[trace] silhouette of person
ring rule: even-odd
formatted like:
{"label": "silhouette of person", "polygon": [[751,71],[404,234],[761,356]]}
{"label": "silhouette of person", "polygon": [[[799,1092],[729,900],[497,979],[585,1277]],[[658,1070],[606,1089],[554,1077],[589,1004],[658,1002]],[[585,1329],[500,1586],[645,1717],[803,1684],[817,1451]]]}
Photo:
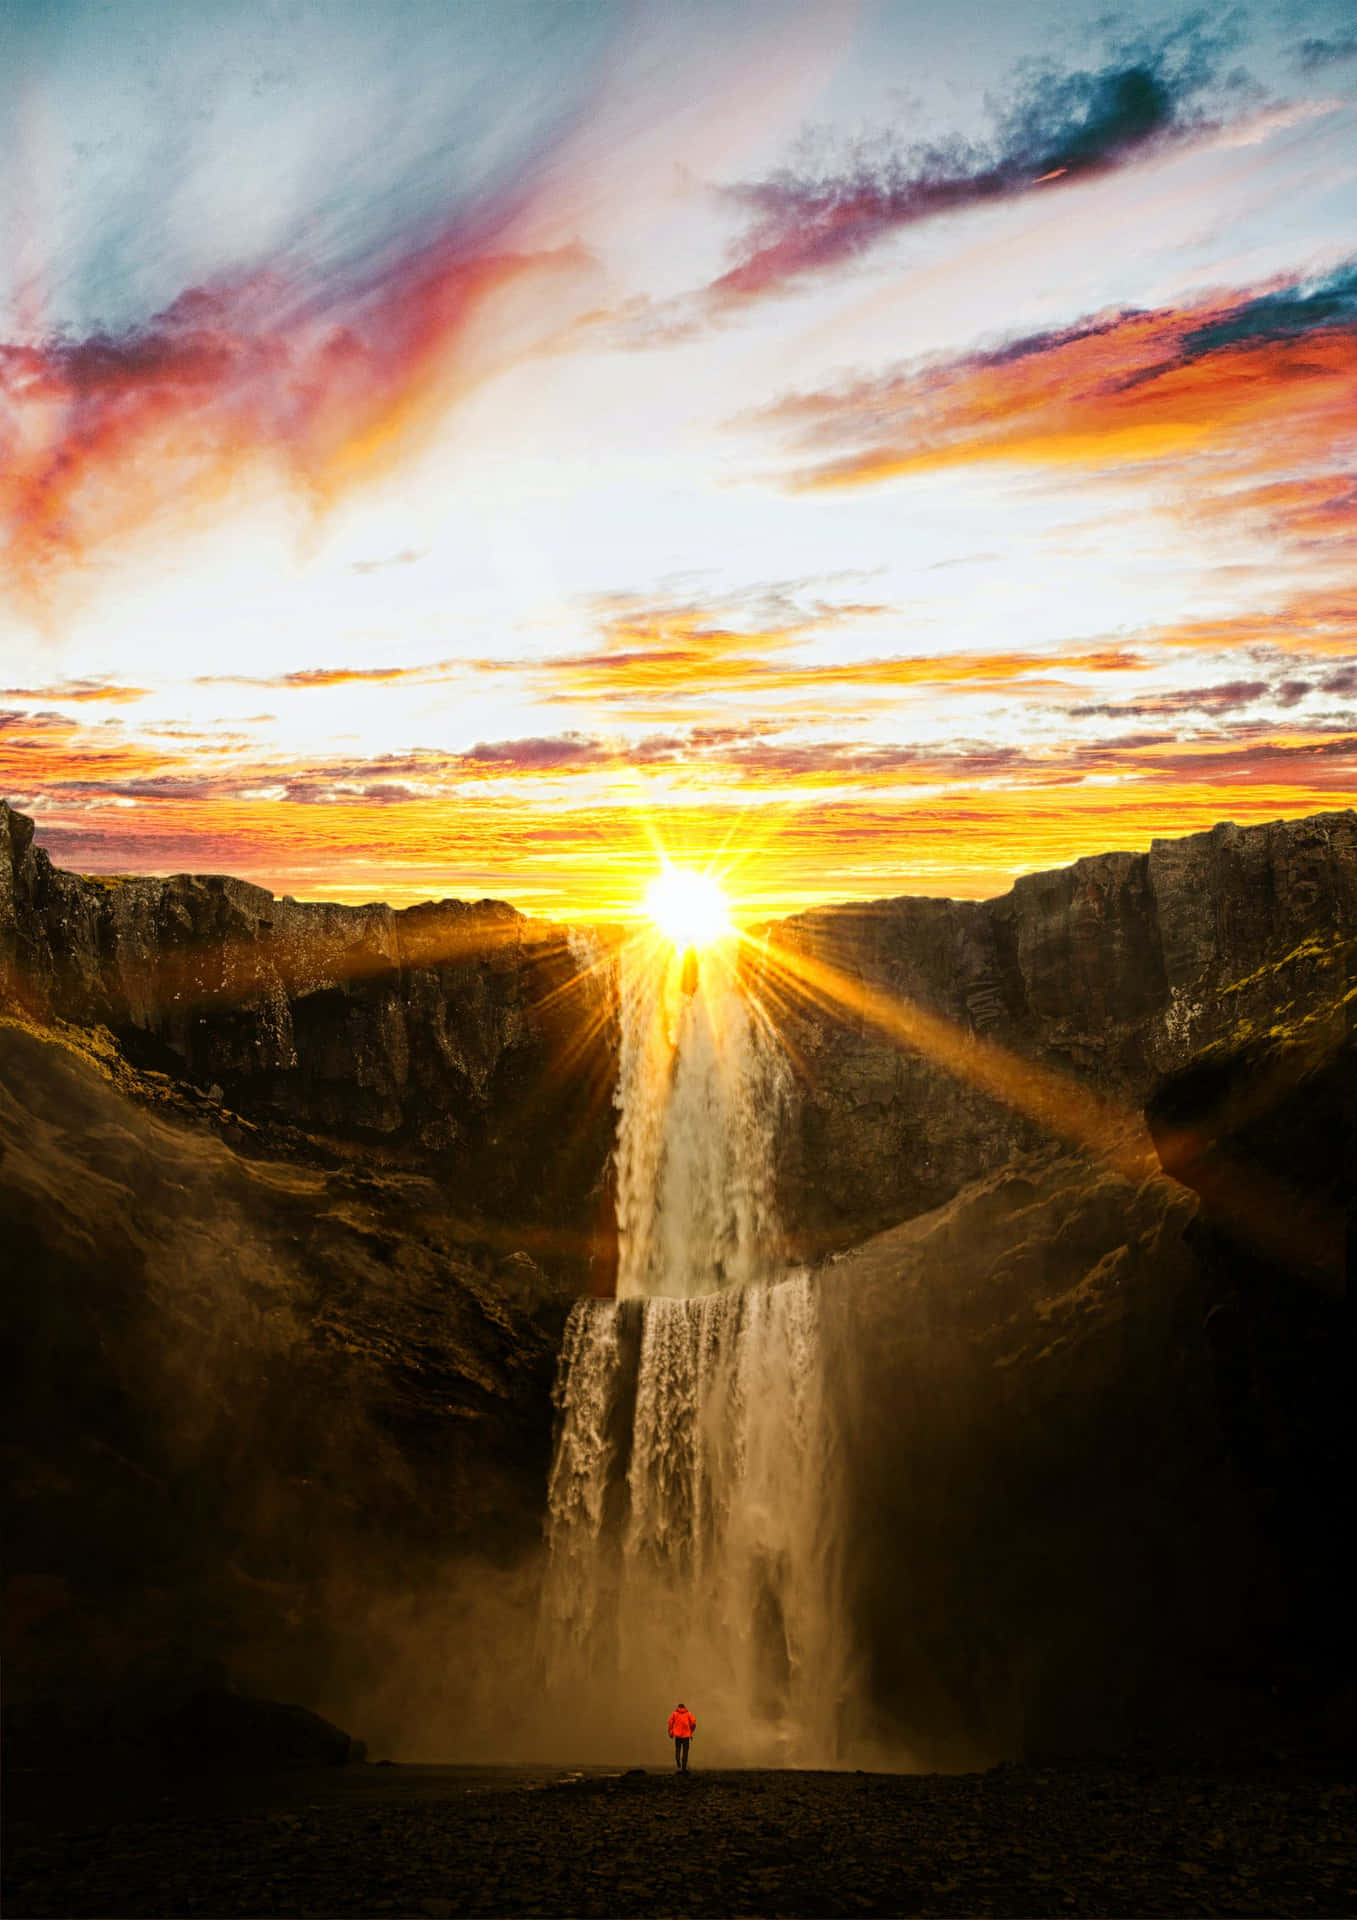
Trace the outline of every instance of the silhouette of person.
{"label": "silhouette of person", "polygon": [[690,1740],[696,1727],[696,1718],[681,1701],[669,1717],[668,1727],[669,1735],[674,1740],[676,1770],[683,1772],[688,1770]]}

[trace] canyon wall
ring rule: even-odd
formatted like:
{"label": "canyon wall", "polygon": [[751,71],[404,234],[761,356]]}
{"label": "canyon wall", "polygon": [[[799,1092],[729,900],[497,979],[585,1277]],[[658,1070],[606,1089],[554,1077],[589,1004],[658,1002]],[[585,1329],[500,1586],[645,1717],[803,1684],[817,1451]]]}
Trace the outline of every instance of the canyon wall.
{"label": "canyon wall", "polygon": [[381,1755],[418,1720],[444,1752],[513,1733],[476,1692],[533,1616],[522,1569],[536,1551],[551,1442],[550,1392],[568,1291],[524,1251],[471,1235],[438,1182],[412,1169],[349,1161],[329,1166],[225,1142],[209,1119],[99,1045],[0,1021],[0,1445],[5,1471],[6,1726],[25,1749],[64,1757],[135,1735],[200,1689],[235,1684],[316,1708],[347,1727],[362,1706],[363,1735]]}
{"label": "canyon wall", "polygon": [[[550,1381],[569,1300],[612,1282],[610,1157],[618,1038],[611,945],[533,923],[495,903],[345,908],[298,904],[225,877],[103,880],[59,873],[33,843],[32,823],[0,804],[0,1244],[5,1272],[8,1708],[24,1725],[83,1726],[217,1675],[314,1706],[403,1757],[504,1757],[533,1751],[534,1592],[551,1436]],[[1308,1683],[1323,1693],[1343,1666],[1335,1520],[1353,1453],[1349,1414],[1357,938],[1357,815],[1211,832],[1026,878],[994,902],[897,900],[796,915],[744,961],[749,986],[776,1003],[790,1070],[775,1159],[790,1254],[813,1260],[849,1483],[853,1633],[870,1721],[854,1732],[892,1762],[971,1764],[1018,1751],[1121,1740],[1187,1713],[1272,1697],[1317,1631],[1325,1652]],[[1110,1164],[982,1089],[967,1052],[992,1046],[1103,1096],[1123,1130]],[[912,1005],[946,1027],[949,1065],[882,1026],[880,1005]],[[783,991],[794,966],[832,979],[835,994]],[[1263,1236],[1240,1188],[1270,1197]]]}
{"label": "canyon wall", "polygon": [[36,1021],[107,1027],[130,1064],[185,1084],[226,1120],[241,1115],[284,1150],[301,1134],[435,1170],[452,1203],[470,1219],[502,1225],[519,1244],[536,1244],[586,1284],[612,1131],[611,1096],[616,1045],[610,974],[567,929],[530,921],[502,902],[435,901],[406,909],[302,903],[227,876],[98,879],[62,872],[33,841],[33,822],[0,802],[0,1002]]}
{"label": "canyon wall", "polygon": [[[807,1256],[845,1245],[946,1202],[969,1180],[986,1175],[1048,1137],[1045,1129],[968,1081],[963,1046],[957,1071],[885,1035],[870,1015],[873,1000],[912,1004],[943,1019],[963,1042],[972,1036],[1098,1089],[1135,1114],[1154,1085],[1214,1039],[1270,1023],[1277,984],[1265,967],[1306,943],[1357,929],[1357,813],[1350,811],[1244,828],[1226,824],[1184,839],[1156,841],[1147,854],[1109,853],[1019,879],[1005,896],[979,902],[904,898],[804,912],[766,930],[782,965],[751,967],[754,987],[774,1003],[796,1073],[797,1095],[779,1156],[781,1210],[796,1252]],[[788,993],[781,982],[809,962],[811,983],[830,977],[837,1001]],[[1290,991],[1307,992],[1305,968],[1297,962]]]}
{"label": "canyon wall", "polygon": [[[34,844],[32,823],[0,802],[0,995],[42,1017],[109,1027],[132,1064],[169,1073],[258,1124],[377,1147],[431,1168],[467,1211],[572,1244],[578,1273],[608,1286],[607,1171],[618,1043],[611,933],[584,939],[495,903],[434,902],[401,911],[297,902],[221,875],[101,880],[60,872]],[[787,962],[829,968],[839,986],[938,1015],[955,1031],[1074,1076],[1137,1109],[1154,1084],[1218,1036],[1266,1015],[1272,986],[1259,971],[1305,942],[1357,926],[1357,813],[1350,811],[1156,841],[1147,854],[1109,853],[1019,879],[1006,895],[980,902],[903,898],[804,912],[764,930]],[[880,1032],[868,1014],[770,974],[755,951],[745,964],[751,986],[774,1007],[797,1083],[778,1151],[780,1206],[794,1256],[829,1251],[931,1208],[1044,1138],[1043,1128],[933,1058]]]}
{"label": "canyon wall", "polygon": [[613,1244],[604,1171],[613,1140],[614,1013],[609,980],[586,943],[495,903],[439,902],[407,911],[303,905],[224,876],[95,880],[54,870],[25,818],[0,804],[0,1295],[5,1357],[7,1726],[43,1752],[142,1734],[196,1688],[229,1682],[305,1703],[362,1730],[379,1754],[420,1728],[436,1752],[504,1751],[506,1693],[486,1699],[487,1680],[532,1650],[532,1583],[551,1444],[551,1384],[565,1312],[577,1292],[611,1284]]}

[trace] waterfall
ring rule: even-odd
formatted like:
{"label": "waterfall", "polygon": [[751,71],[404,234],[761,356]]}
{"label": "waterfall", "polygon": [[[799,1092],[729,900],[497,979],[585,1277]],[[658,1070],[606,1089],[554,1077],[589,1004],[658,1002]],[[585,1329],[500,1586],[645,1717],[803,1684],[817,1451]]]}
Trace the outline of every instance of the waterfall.
{"label": "waterfall", "polygon": [[549,1699],[577,1716],[609,1757],[654,1754],[670,1707],[683,1698],[698,1714],[698,1755],[725,1763],[832,1764],[838,1752],[847,1680],[839,1540],[841,1459],[826,1401],[815,1287],[809,1274],[778,1271],[772,1145],[786,1065],[743,994],[733,960],[708,952],[697,978],[636,948],[623,956],[617,1155],[619,1298],[578,1302],[569,1318],[557,1381],[558,1436],[550,1483],[542,1641]]}
{"label": "waterfall", "polygon": [[777,1108],[784,1095],[785,1063],[769,1034],[758,1022],[742,990],[734,958],[721,948],[707,952],[687,992],[684,966],[637,941],[623,951],[620,969],[621,1021],[616,1165],[619,1244],[618,1297],[690,1297],[726,1286],[750,1284],[770,1271],[775,1239],[772,1152]]}

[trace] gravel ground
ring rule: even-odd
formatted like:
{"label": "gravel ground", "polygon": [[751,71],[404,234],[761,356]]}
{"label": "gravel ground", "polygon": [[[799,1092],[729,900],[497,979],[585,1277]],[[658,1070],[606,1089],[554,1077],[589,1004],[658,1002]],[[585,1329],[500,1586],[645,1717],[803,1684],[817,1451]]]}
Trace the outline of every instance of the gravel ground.
{"label": "gravel ground", "polygon": [[1056,1769],[1002,1768],[983,1775],[942,1776],[652,1769],[644,1773],[370,1766],[233,1783],[104,1781],[101,1788],[22,1773],[10,1778],[4,1905],[7,1916],[124,1916],[495,1915],[1350,1915],[1357,1912],[1357,1783],[1281,1776],[1241,1778],[1088,1765]]}

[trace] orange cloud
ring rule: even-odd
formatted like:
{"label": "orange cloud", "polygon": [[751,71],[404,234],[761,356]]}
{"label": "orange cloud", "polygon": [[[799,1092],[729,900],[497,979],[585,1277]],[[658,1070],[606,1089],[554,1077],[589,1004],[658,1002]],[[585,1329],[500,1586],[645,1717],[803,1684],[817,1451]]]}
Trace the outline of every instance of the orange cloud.
{"label": "orange cloud", "polygon": [[805,699],[814,713],[822,701],[850,696],[858,707],[874,691],[888,698],[907,688],[1052,690],[1055,675],[1133,671],[1144,664],[1135,653],[1115,643],[1066,653],[1025,650],[970,651],[830,660],[797,657],[797,650],[831,629],[894,614],[890,605],[850,602],[796,608],[785,594],[773,589],[763,600],[777,600],[779,618],[740,618],[740,608],[705,607],[689,603],[602,605],[601,643],[596,649],[535,660],[481,660],[475,664],[484,672],[513,672],[554,700],[610,707],[619,718],[676,717],[745,693],[753,699]]}
{"label": "orange cloud", "polygon": [[738,609],[681,604],[628,603],[621,611],[604,601],[599,645],[595,650],[537,658],[507,656],[441,660],[413,665],[314,667],[268,676],[221,674],[199,676],[195,683],[303,691],[355,684],[442,684],[473,675],[510,677],[554,701],[608,706],[618,718],[685,717],[695,708],[745,693],[754,698],[821,700],[850,695],[860,707],[865,692],[891,696],[905,688],[1012,689],[1048,693],[1060,685],[1058,676],[1129,672],[1144,666],[1139,654],[1114,642],[1073,652],[967,651],[829,661],[795,657],[798,649],[830,629],[893,614],[888,604],[851,602],[783,609],[781,619],[740,619]]}
{"label": "orange cloud", "polygon": [[729,862],[736,896],[747,911],[778,912],[827,899],[872,898],[907,892],[982,897],[1002,891],[1016,873],[1054,866],[1105,849],[1145,847],[1152,838],[1195,832],[1227,817],[1241,824],[1332,809],[1352,792],[1313,781],[1303,766],[1285,761],[1245,784],[1204,763],[1187,775],[1129,782],[1119,787],[1030,784],[922,795],[907,805],[858,797],[750,810],[738,795],[663,816],[583,803],[565,810],[496,794],[459,801],[454,818],[442,799],[389,808],[352,798],[324,805],[168,798],[130,810],[79,811],[53,799],[36,804],[41,836],[60,863],[87,871],[224,871],[303,897],[388,900],[494,895],[536,912],[605,917],[636,906],[656,865],[657,842],[683,858]]}
{"label": "orange cloud", "polygon": [[431,683],[455,677],[460,669],[456,661],[442,661],[419,666],[342,667],[302,669],[271,676],[257,676],[225,674],[197,676],[195,684],[205,686],[231,685],[275,689],[312,689],[351,684],[412,682]]}
{"label": "orange cloud", "polygon": [[1328,655],[1350,656],[1357,647],[1357,591],[1346,592],[1317,590],[1294,595],[1274,608],[1210,618],[1184,620],[1153,632],[1155,646],[1223,654],[1252,649],[1274,649],[1288,653],[1320,657]]}
{"label": "orange cloud", "polygon": [[[193,503],[218,497],[250,461],[268,460],[318,502],[374,469],[431,422],[466,385],[542,335],[553,295],[588,264],[578,248],[522,255],[511,248],[507,211],[498,229],[450,230],[412,249],[378,279],[307,291],[276,272],[189,290],[153,320],[120,334],[0,346],[0,519],[6,532],[11,580],[32,594],[53,570],[157,516],[167,500]],[[523,296],[493,343],[481,321],[511,288]]]}
{"label": "orange cloud", "polygon": [[131,704],[149,696],[150,689],[138,686],[94,679],[80,679],[53,683],[49,686],[0,688],[0,699],[11,699],[26,702],[55,702]]}
{"label": "orange cloud", "polygon": [[[618,743],[580,732],[484,743],[458,754],[423,751],[299,764],[259,753],[237,739],[133,737],[120,723],[89,725],[58,713],[0,713],[0,789],[37,812],[45,835],[65,861],[89,870],[226,870],[302,896],[403,900],[451,893],[506,896],[520,905],[563,914],[611,914],[639,895],[660,843],[695,858],[734,860],[737,891],[760,910],[776,911],[814,899],[919,891],[981,895],[1001,890],[1014,872],[1231,818],[1243,821],[1312,812],[1348,799],[1357,783],[1357,728],[1336,718],[1292,724],[1261,714],[1245,692],[1199,714],[1196,733],[1146,731],[1028,743],[964,741],[923,746],[809,736],[770,721],[686,729]],[[1327,668],[1332,696],[1351,694],[1345,668]]]}
{"label": "orange cloud", "polygon": [[789,697],[815,703],[849,697],[861,708],[863,693],[878,692],[888,704],[901,690],[928,687],[956,691],[1001,689],[1047,694],[1061,682],[1052,675],[1132,671],[1143,664],[1135,653],[1111,646],[1090,653],[974,652],[874,658],[860,661],[796,662],[770,660],[754,650],[718,656],[674,648],[558,657],[540,664],[531,673],[555,698],[582,703],[602,703],[634,717],[677,715],[739,693],[762,699]]}
{"label": "orange cloud", "polygon": [[803,487],[854,486],[913,471],[987,460],[1098,466],[1145,463],[1217,446],[1248,444],[1273,471],[1325,461],[1357,436],[1357,265],[1312,286],[1279,286],[1181,309],[1115,313],[944,363],[785,400],[761,418],[793,429],[798,447],[812,458],[796,474]]}
{"label": "orange cloud", "polygon": [[1186,504],[1201,519],[1252,523],[1320,559],[1344,556],[1357,542],[1357,483],[1350,472],[1319,472],[1285,477],[1242,486],[1213,489]]}

